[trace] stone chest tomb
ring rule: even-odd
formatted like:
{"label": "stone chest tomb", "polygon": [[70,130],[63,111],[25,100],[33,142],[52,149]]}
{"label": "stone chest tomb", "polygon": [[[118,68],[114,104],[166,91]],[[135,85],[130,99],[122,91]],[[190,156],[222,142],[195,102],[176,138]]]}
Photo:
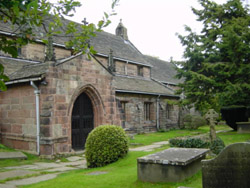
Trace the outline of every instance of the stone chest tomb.
{"label": "stone chest tomb", "polygon": [[141,181],[152,182],[177,182],[182,181],[191,176],[201,169],[201,160],[204,159],[206,154],[210,150],[206,149],[180,148],[169,148],[169,149],[153,154],[143,157],[137,159],[138,177]]}

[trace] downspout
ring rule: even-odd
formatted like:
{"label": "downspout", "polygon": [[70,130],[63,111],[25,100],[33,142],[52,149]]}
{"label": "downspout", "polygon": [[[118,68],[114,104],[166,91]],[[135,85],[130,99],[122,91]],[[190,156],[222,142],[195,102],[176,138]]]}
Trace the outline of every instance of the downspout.
{"label": "downspout", "polygon": [[36,121],[37,137],[37,154],[40,155],[40,118],[39,105],[39,101],[40,91],[33,81],[30,81],[30,85],[34,88],[34,92],[36,99]]}
{"label": "downspout", "polygon": [[159,121],[160,119],[159,106],[160,95],[161,96],[160,94],[157,98],[157,102],[156,100],[157,104],[156,102],[157,106],[156,112],[157,110],[156,115],[156,125],[158,132],[160,128],[160,122]]}

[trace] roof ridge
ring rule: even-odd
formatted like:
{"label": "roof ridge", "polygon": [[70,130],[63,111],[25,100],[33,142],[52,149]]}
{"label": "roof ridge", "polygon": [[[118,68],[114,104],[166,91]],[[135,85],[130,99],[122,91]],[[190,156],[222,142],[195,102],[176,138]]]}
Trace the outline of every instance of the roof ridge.
{"label": "roof ridge", "polygon": [[0,59],[10,59],[19,61],[23,61],[37,64],[43,63],[41,61],[29,60],[31,59],[18,58],[6,56],[0,55]]}

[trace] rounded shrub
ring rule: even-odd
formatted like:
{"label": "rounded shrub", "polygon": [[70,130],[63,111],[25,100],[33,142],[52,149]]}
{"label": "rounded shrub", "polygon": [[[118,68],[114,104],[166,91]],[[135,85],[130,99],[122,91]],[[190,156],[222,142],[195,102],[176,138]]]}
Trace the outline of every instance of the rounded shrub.
{"label": "rounded shrub", "polygon": [[224,149],[225,145],[222,139],[218,137],[216,139],[210,143],[210,149],[213,153],[218,155],[223,149]]}
{"label": "rounded shrub", "polygon": [[206,121],[203,117],[196,115],[192,115],[189,114],[185,115],[183,119],[184,127],[187,129],[197,129],[201,126],[207,125],[206,124],[207,122]]}
{"label": "rounded shrub", "polygon": [[124,157],[128,152],[129,145],[128,144],[128,140],[127,136],[125,132],[121,127],[114,125],[101,125],[93,130],[88,136],[85,147],[86,149],[85,155],[86,157],[88,167],[101,167],[116,161],[120,158]]}

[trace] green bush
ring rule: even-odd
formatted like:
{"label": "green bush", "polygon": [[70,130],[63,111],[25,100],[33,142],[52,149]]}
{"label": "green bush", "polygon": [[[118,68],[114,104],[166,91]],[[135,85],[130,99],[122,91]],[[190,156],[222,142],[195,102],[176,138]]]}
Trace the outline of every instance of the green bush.
{"label": "green bush", "polygon": [[88,136],[85,147],[86,149],[85,155],[86,157],[88,167],[100,167],[116,161],[120,158],[124,157],[128,152],[128,139],[126,135],[124,130],[121,127],[113,125],[103,125],[94,129]]}
{"label": "green bush", "polygon": [[206,121],[203,117],[196,115],[192,115],[189,114],[185,115],[183,119],[184,127],[187,129],[197,129],[201,126],[207,125],[206,124],[207,122]]}
{"label": "green bush", "polygon": [[171,147],[175,147],[192,148],[208,148],[210,144],[210,143],[199,138],[194,138],[180,139],[176,138],[174,139],[170,139],[170,141],[169,142]]}
{"label": "green bush", "polygon": [[225,145],[223,141],[223,140],[218,137],[213,141],[211,142],[210,147],[209,147],[212,152],[218,155],[223,149],[224,149]]}
{"label": "green bush", "polygon": [[208,148],[214,153],[218,155],[223,149],[225,146],[224,142],[218,136],[213,142],[207,141],[207,139],[196,138],[178,139],[179,138],[170,139],[169,142],[171,147],[175,147],[190,148]]}

